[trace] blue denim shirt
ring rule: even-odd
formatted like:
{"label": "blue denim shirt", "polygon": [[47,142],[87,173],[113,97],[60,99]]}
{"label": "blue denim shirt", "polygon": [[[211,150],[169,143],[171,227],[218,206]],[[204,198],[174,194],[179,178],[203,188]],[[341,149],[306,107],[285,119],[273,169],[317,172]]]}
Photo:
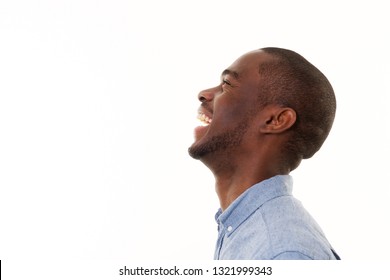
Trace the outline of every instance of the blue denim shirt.
{"label": "blue denim shirt", "polygon": [[319,226],[298,200],[292,196],[292,177],[288,175],[278,175],[254,185],[242,194],[223,212],[219,210],[216,215],[216,220],[218,224],[218,237],[214,259],[240,259],[244,260],[257,259],[304,259],[308,260],[313,259],[329,260],[338,258]]}

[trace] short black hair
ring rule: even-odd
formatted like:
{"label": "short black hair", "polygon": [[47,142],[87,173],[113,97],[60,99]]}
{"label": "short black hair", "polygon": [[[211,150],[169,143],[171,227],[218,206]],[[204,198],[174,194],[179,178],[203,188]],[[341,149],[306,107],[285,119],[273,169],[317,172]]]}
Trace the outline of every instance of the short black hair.
{"label": "short black hair", "polygon": [[291,155],[298,165],[300,160],[312,157],[321,147],[330,132],[335,117],[336,107],[336,98],[332,87],[325,75],[312,64],[299,54],[293,51],[285,49],[272,47],[268,47],[260,49],[272,57],[269,62],[263,63],[259,66],[259,73],[262,81],[259,98],[262,105],[272,104],[276,104],[294,109],[297,115],[297,121],[291,128],[291,136],[285,147],[285,151]]}

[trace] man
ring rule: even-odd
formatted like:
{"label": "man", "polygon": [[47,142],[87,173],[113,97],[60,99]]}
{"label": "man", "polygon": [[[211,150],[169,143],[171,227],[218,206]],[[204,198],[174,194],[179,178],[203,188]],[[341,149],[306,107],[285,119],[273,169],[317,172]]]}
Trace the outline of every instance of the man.
{"label": "man", "polygon": [[204,125],[195,128],[195,141],[189,149],[189,154],[194,158],[200,160],[214,173],[216,188],[221,207],[216,216],[219,234],[215,252],[215,259],[339,259],[319,227],[297,199],[292,196],[292,179],[288,173],[298,167],[302,159],[310,158],[319,150],[329,133],[335,116],[336,102],[332,86],[324,75],[304,58],[295,52],[279,48],[264,48],[245,54],[239,58],[228,68],[222,72],[220,85],[200,92],[198,98],[201,103],[198,116]]}

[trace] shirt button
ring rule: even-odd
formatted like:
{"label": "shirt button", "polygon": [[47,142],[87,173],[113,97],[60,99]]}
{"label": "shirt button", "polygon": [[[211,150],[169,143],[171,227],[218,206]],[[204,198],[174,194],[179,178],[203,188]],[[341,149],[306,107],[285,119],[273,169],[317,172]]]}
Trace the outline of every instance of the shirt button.
{"label": "shirt button", "polygon": [[231,227],[233,226],[228,226],[227,231],[230,232],[231,232],[233,228]]}

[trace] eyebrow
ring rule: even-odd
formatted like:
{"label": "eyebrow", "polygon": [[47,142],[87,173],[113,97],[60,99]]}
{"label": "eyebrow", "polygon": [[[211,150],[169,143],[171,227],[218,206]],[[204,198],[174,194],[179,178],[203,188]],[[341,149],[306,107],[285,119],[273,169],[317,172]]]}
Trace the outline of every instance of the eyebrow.
{"label": "eyebrow", "polygon": [[240,77],[240,76],[238,72],[227,69],[225,69],[222,73],[221,75],[222,77],[228,75],[232,75],[237,81]]}

